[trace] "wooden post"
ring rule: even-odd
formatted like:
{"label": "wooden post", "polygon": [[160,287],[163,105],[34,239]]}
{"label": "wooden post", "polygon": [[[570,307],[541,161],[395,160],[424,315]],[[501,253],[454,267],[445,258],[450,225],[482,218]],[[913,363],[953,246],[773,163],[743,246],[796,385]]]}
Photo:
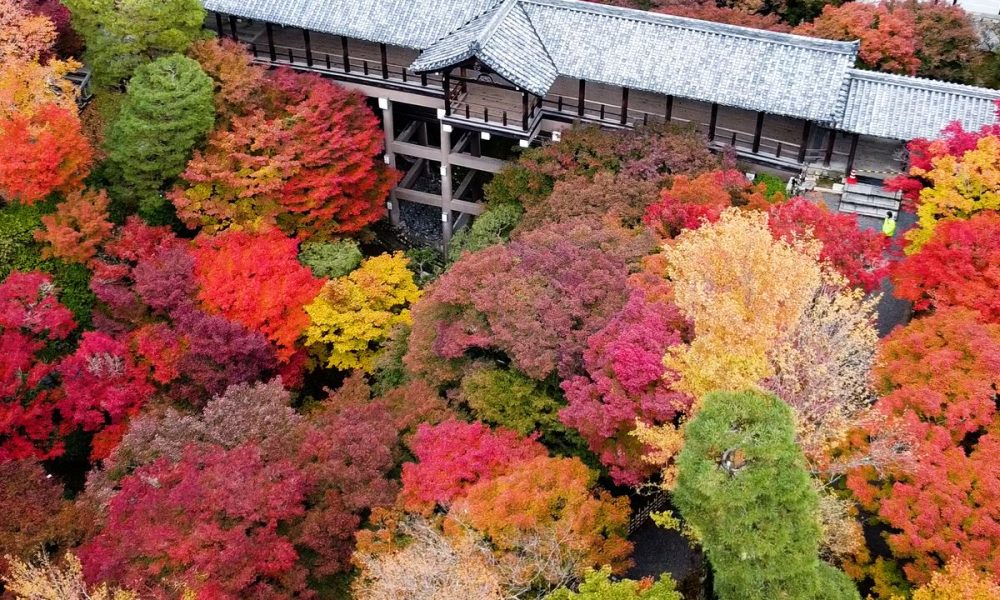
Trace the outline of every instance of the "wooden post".
{"label": "wooden post", "polygon": [[472,132],[470,140],[470,153],[475,157],[481,157],[481,135],[477,132]]}
{"label": "wooden post", "polygon": [[583,117],[585,113],[585,101],[586,89],[585,80],[580,79],[579,83],[578,102],[577,112],[579,117]]}
{"label": "wooden post", "polygon": [[524,131],[528,131],[529,119],[529,101],[528,92],[522,89],[522,128]]}
{"label": "wooden post", "polygon": [[665,120],[669,123],[672,118],[673,102],[674,98],[672,95],[668,95],[666,99]]}
{"label": "wooden post", "polygon": [[752,152],[756,154],[759,152],[761,141],[763,124],[765,115],[764,112],[758,112],[757,115],[756,123],[752,147]]}
{"label": "wooden post", "polygon": [[311,46],[310,34],[308,29],[303,28],[302,30],[305,49],[305,54],[307,66],[312,67],[313,65],[313,56]]}
{"label": "wooden post", "polygon": [[268,46],[269,55],[271,62],[276,62],[277,57],[273,34],[273,25],[269,22],[265,22],[265,28]]}
{"label": "wooden post", "polygon": [[441,208],[442,212],[442,239],[446,250],[450,241],[452,232],[451,213],[451,203],[453,194],[451,177],[452,173],[452,169],[450,164],[451,140],[451,134],[447,127],[442,123],[440,136],[441,142],[441,188],[442,204]]}
{"label": "wooden post", "polygon": [[229,15],[228,19],[229,21],[231,37],[234,40],[238,40],[237,25],[237,17],[234,15]]}
{"label": "wooden post", "polygon": [[347,37],[341,36],[342,48],[342,56],[344,67],[344,73],[351,73],[350,61],[348,47],[348,42]]}
{"label": "wooden post", "polygon": [[629,88],[623,86],[622,91],[622,101],[620,121],[620,125],[625,126],[628,120],[628,108],[629,92]]}
{"label": "wooden post", "polygon": [[451,112],[450,85],[450,74],[448,70],[443,72],[442,83],[443,87],[445,106],[445,112],[446,116],[450,116]]}
{"label": "wooden post", "polygon": [[217,33],[220,38],[224,36],[224,28],[222,16],[220,12],[215,12],[216,27]]}
{"label": "wooden post", "polygon": [[806,154],[809,142],[811,125],[810,121],[804,121],[800,145],[797,159],[799,163],[804,163],[806,159]]}
{"label": "wooden post", "polygon": [[380,53],[381,61],[382,79],[388,79],[389,75],[388,70],[387,51],[387,47],[385,43],[380,43]]}
{"label": "wooden post", "polygon": [[846,171],[849,175],[853,169],[856,156],[857,147],[859,142],[859,134],[855,133],[851,135],[851,143],[847,163]]}
{"label": "wooden post", "polygon": [[827,145],[823,163],[826,167],[830,166],[834,150],[836,134],[836,130],[830,129],[827,141]]}
{"label": "wooden post", "polygon": [[[396,161],[393,149],[393,143],[395,138],[394,129],[393,102],[388,99],[384,99],[385,107],[382,112],[383,120],[382,118],[385,140],[385,149],[384,154],[386,164],[391,168],[396,168]],[[398,225],[400,220],[400,212],[397,200],[393,189],[390,193],[388,206],[390,221],[393,225]]]}
{"label": "wooden post", "polygon": [[713,103],[711,106],[709,129],[708,133],[709,141],[713,141],[715,136],[717,123],[718,112],[719,106],[717,103]]}

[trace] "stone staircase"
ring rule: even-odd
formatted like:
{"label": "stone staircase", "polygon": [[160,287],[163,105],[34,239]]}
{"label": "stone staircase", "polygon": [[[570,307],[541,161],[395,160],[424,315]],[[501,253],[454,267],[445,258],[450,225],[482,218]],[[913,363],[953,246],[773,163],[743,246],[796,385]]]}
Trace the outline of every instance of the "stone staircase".
{"label": "stone staircase", "polygon": [[856,214],[881,219],[885,217],[888,210],[897,215],[900,208],[901,196],[899,192],[891,192],[885,189],[880,185],[859,182],[854,184],[846,184],[838,206],[838,212]]}

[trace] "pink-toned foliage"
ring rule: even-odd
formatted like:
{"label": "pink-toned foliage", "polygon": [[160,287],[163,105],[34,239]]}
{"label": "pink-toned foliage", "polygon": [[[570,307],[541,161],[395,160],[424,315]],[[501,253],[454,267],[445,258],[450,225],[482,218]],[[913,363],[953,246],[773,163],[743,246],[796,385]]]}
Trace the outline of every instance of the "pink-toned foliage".
{"label": "pink-toned foliage", "polygon": [[504,353],[519,371],[540,380],[555,372],[567,377],[579,369],[587,339],[604,325],[625,304],[628,264],[651,250],[650,240],[619,228],[601,226],[589,220],[574,220],[529,231],[506,245],[466,254],[430,288],[413,310],[413,329],[405,362],[412,371],[435,383],[456,380],[468,355],[478,353]]}
{"label": "pink-toned foliage", "polygon": [[[616,484],[637,485],[655,471],[655,467],[641,459],[646,450],[631,433],[635,428],[636,418],[654,426],[673,422],[691,407],[692,397],[674,390],[671,384],[675,376],[664,367],[662,358],[668,347],[684,342],[689,326],[673,304],[656,298],[655,293],[634,286],[628,301],[621,311],[602,329],[590,337],[583,358],[587,375],[570,377],[561,383],[569,404],[560,413],[561,422],[578,430],[609,471]],[[661,280],[661,293],[669,295],[669,287]]]}
{"label": "pink-toned foliage", "polygon": [[492,478],[507,471],[515,464],[546,454],[545,448],[532,438],[523,438],[513,431],[503,429],[493,430],[480,422],[466,423],[452,419],[434,426],[420,425],[409,445],[418,462],[404,464],[402,474],[403,489],[400,497],[407,509],[420,511],[432,509],[436,505],[448,506],[476,482]]}

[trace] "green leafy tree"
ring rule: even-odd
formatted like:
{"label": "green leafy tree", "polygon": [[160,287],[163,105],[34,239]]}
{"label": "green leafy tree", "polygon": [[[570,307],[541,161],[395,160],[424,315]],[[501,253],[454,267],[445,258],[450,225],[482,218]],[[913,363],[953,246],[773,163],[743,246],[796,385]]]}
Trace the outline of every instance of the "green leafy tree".
{"label": "green leafy tree", "polygon": [[509,238],[511,233],[520,221],[523,214],[523,210],[519,203],[504,203],[492,204],[468,227],[460,231],[453,237],[448,249],[448,258],[450,262],[456,261],[464,252],[473,252],[494,245],[506,242]]}
{"label": "green leafy tree", "polygon": [[480,420],[516,431],[524,436],[538,431],[547,444],[559,446],[561,441],[568,436],[574,441],[579,441],[579,437],[573,434],[559,421],[558,411],[566,405],[546,389],[543,383],[532,379],[515,370],[507,370],[496,368],[476,369],[463,378],[460,387],[463,397],[473,412]]}
{"label": "green leafy tree", "polygon": [[213,83],[195,60],[175,54],[154,61],[137,69],[129,84],[126,98],[120,113],[110,128],[106,141],[108,159],[115,182],[113,189],[118,200],[128,203],[138,200],[145,212],[167,203],[159,193],[164,184],[177,176],[184,168],[194,147],[210,130],[214,122]]}
{"label": "green leafy tree", "polygon": [[356,269],[361,263],[363,256],[356,241],[347,239],[331,242],[307,242],[302,245],[299,254],[299,261],[310,269],[316,277],[326,277],[332,279],[345,276]]}
{"label": "green leafy tree", "polygon": [[681,594],[676,591],[674,583],[668,575],[662,575],[659,580],[654,582],[650,578],[638,581],[627,579],[612,583],[609,578],[611,574],[610,568],[605,567],[598,571],[588,570],[576,593],[564,587],[556,590],[546,597],[546,600],[682,600]]}
{"label": "green leafy tree", "polygon": [[118,86],[143,64],[165,55],[185,52],[192,42],[202,37],[205,11],[200,0],[64,0],[72,15],[73,26],[86,40],[85,62],[93,68],[95,84],[106,87]]}
{"label": "green leafy tree", "polygon": [[818,556],[820,532],[817,516],[818,496],[809,479],[803,454],[795,442],[795,423],[792,409],[775,397],[752,392],[713,392],[704,397],[701,409],[685,429],[685,445],[678,458],[679,474],[673,500],[684,518],[699,537],[715,573],[715,590],[720,600],[857,600],[860,596],[845,574],[821,562]]}

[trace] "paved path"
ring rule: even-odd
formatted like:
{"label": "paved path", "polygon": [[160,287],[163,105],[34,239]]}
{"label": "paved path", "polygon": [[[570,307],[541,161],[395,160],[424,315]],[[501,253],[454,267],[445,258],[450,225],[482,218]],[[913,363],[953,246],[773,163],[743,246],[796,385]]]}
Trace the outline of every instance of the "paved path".
{"label": "paved path", "polygon": [[[877,307],[878,319],[878,334],[882,338],[898,325],[906,324],[911,317],[912,309],[910,302],[896,298],[893,294],[893,287],[888,277],[882,281],[881,290],[882,298]],[[913,213],[901,211],[897,218],[897,231],[893,241],[900,243],[902,234],[916,222],[916,217]],[[882,221],[871,217],[859,216],[858,221],[862,229],[868,229],[881,230]]]}

